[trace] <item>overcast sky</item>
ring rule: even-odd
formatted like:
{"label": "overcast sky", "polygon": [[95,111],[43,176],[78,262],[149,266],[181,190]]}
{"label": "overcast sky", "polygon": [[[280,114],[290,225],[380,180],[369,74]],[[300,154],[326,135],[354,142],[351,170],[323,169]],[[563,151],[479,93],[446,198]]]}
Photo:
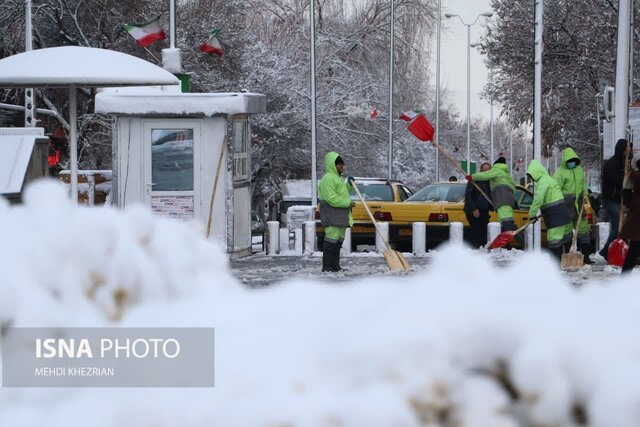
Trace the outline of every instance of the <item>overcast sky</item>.
{"label": "overcast sky", "polygon": [[[466,27],[457,18],[445,19],[444,13],[459,14],[465,22],[470,23],[481,13],[492,11],[489,0],[442,0],[443,18],[443,27],[441,43],[441,82],[448,90],[450,95],[449,102],[454,105],[463,118],[466,114],[466,43]],[[487,81],[487,72],[484,61],[484,56],[479,54],[476,49],[471,49],[471,117],[481,116],[488,119],[490,115],[489,104],[480,98],[479,95]],[[478,42],[483,33],[487,18],[481,18],[471,29],[471,43]],[[434,54],[433,60],[434,76],[436,63]],[[497,109],[494,115],[498,115]]]}

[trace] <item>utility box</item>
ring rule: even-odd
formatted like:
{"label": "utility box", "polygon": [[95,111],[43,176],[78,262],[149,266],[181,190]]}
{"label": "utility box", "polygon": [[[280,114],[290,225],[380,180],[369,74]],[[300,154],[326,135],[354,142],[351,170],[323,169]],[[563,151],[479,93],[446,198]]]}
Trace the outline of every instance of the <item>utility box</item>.
{"label": "utility box", "polygon": [[0,128],[0,195],[8,199],[10,203],[15,204],[22,202],[23,191],[27,184],[39,178],[47,177],[49,173],[48,164],[48,147],[49,139],[44,135],[44,128]]}
{"label": "utility box", "polygon": [[225,244],[228,253],[235,257],[251,254],[251,144],[250,115],[266,112],[266,97],[260,94],[244,93],[180,93],[178,89],[157,88],[126,88],[105,90],[96,96],[96,112],[113,115],[113,175],[112,204],[121,207],[141,203],[147,206],[157,215],[200,223],[205,234],[211,222],[209,237],[217,239]]}

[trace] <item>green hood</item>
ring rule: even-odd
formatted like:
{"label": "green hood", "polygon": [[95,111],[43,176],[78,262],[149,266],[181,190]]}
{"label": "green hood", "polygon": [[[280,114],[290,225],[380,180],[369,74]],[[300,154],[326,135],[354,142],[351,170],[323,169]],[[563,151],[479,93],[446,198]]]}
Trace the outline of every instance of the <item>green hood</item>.
{"label": "green hood", "polygon": [[530,175],[534,181],[538,182],[544,175],[548,175],[547,171],[540,161],[533,159],[529,165],[526,173]]}
{"label": "green hood", "polygon": [[492,164],[492,168],[500,169],[501,170],[508,174],[509,174],[509,168],[506,164],[502,163],[497,163],[493,165]]}
{"label": "green hood", "polygon": [[334,174],[339,176],[340,175],[337,170],[335,163],[337,158],[340,157],[340,154],[332,151],[333,152],[328,152],[325,156],[325,169],[326,173],[329,173]]}
{"label": "green hood", "polygon": [[562,162],[561,167],[566,168],[566,163],[571,160],[576,159],[578,160],[578,164],[582,163],[581,162],[580,158],[574,149],[573,149],[569,147],[564,150],[563,151]]}

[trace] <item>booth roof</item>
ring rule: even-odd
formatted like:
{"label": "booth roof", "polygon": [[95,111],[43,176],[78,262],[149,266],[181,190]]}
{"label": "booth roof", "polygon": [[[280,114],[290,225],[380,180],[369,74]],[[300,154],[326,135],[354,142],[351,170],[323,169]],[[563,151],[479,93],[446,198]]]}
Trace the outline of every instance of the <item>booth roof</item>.
{"label": "booth roof", "polygon": [[237,114],[255,114],[266,113],[266,96],[262,94],[250,93],[179,93],[174,90],[160,87],[138,88],[107,89],[96,95],[95,108],[95,113],[127,115],[195,115],[212,116],[220,114],[232,115]]}
{"label": "booth roof", "polygon": [[142,59],[116,51],[94,48],[74,46],[66,46],[33,50],[8,57],[0,60],[0,87],[68,87],[73,84],[82,87],[101,87],[134,85],[138,86],[157,85],[176,85],[180,82],[175,76],[162,68]]}

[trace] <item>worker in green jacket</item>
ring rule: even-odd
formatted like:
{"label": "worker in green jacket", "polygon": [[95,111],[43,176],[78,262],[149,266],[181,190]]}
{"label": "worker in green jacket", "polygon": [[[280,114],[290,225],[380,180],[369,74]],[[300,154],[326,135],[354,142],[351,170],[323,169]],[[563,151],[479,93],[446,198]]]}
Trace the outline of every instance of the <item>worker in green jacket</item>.
{"label": "worker in green jacket", "polygon": [[488,171],[476,173],[466,177],[468,181],[472,180],[477,181],[490,181],[491,196],[493,207],[496,211],[501,225],[501,231],[512,231],[517,229],[514,219],[515,195],[515,184],[509,170],[504,157],[499,157]]}
{"label": "worker in green jacket", "polygon": [[593,246],[591,243],[590,226],[586,217],[586,212],[583,212],[583,216],[578,225],[578,216],[585,199],[588,195],[588,188],[585,179],[584,168],[580,165],[581,161],[574,149],[569,147],[563,150],[562,161],[561,165],[555,173],[553,177],[557,182],[563,194],[572,222],[573,229],[577,231],[578,235],[578,245],[580,250],[584,256],[585,263],[590,263],[589,256],[593,251]]}
{"label": "worker in green jacket", "polygon": [[566,206],[563,194],[554,178],[550,176],[544,166],[538,160],[534,159],[530,163],[527,170],[527,174],[531,180],[535,181],[534,196],[533,201],[529,210],[529,218],[535,218],[540,210],[547,228],[547,240],[549,249],[559,260],[563,252],[568,250],[572,237],[572,225],[569,212]]}
{"label": "worker in green jacket", "polygon": [[350,195],[354,178],[349,176],[346,183],[341,177],[346,167],[342,158],[337,152],[330,152],[325,155],[325,174],[319,184],[319,194],[321,223],[325,231],[325,236],[323,246],[323,272],[334,272],[342,270],[339,264],[341,247],[345,237],[346,228],[352,226],[353,222],[351,211],[352,203]]}

